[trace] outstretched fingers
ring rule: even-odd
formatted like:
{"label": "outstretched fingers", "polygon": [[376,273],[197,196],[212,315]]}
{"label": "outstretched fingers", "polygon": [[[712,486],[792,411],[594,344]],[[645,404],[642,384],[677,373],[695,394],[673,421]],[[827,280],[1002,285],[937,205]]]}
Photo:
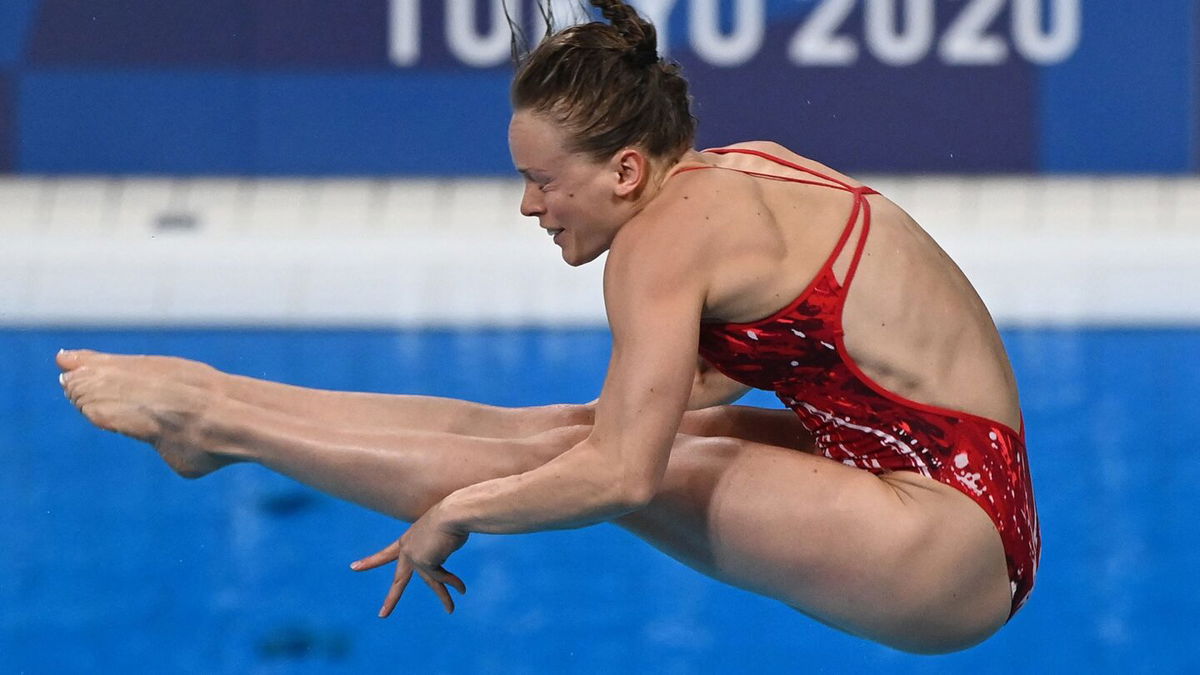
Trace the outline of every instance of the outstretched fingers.
{"label": "outstretched fingers", "polygon": [[377,568],[397,560],[400,556],[401,544],[399,538],[396,541],[374,554],[356,561],[350,564],[351,569],[358,571],[363,571]]}
{"label": "outstretched fingers", "polygon": [[448,613],[453,613],[456,606],[447,587],[453,588],[461,594],[465,594],[467,589],[461,578],[442,567],[428,568],[417,565],[402,552],[401,540],[397,540],[377,553],[354,562],[349,566],[356,571],[363,571],[377,568],[392,562],[397,563],[394,578],[379,614],[380,619],[388,617],[393,611],[415,572],[437,595]]}
{"label": "outstretched fingers", "polygon": [[409,560],[401,555],[401,541],[399,539],[376,553],[351,563],[350,568],[356,571],[364,571],[378,568],[394,561],[397,565],[393,581],[383,605],[379,613],[379,618],[385,618],[391,614],[412,577],[413,569]]}
{"label": "outstretched fingers", "polygon": [[447,613],[453,613],[455,606],[453,599],[446,586],[451,586],[461,594],[465,594],[466,588],[462,580],[442,567],[427,571],[417,568],[418,573],[429,587],[438,595]]}
{"label": "outstretched fingers", "polygon": [[413,566],[406,558],[402,557],[397,562],[397,566],[393,581],[379,613],[379,618],[387,618],[391,614],[405,590],[413,575]]}
{"label": "outstretched fingers", "polygon": [[418,569],[417,571],[425,583],[431,588],[441,601],[447,613],[453,613],[454,609],[454,602],[444,584],[434,579],[433,575],[429,572]]}
{"label": "outstretched fingers", "polygon": [[466,594],[467,590],[465,583],[456,575],[450,572],[443,567],[440,567],[434,570],[442,575],[441,582],[454,588],[458,591],[459,594]]}

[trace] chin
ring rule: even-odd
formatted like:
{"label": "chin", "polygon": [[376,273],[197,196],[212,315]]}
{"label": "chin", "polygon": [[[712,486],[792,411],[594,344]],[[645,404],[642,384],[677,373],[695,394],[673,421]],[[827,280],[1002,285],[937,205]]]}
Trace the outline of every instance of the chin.
{"label": "chin", "polygon": [[603,251],[583,253],[572,251],[564,247],[562,251],[562,258],[567,264],[573,267],[578,267],[593,261],[601,255]]}

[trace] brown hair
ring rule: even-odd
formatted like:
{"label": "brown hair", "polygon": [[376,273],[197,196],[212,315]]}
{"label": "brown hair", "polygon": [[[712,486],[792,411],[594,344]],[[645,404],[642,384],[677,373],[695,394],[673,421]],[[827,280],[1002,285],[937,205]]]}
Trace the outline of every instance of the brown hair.
{"label": "brown hair", "polygon": [[660,59],[657,49],[657,32],[653,25],[640,17],[634,9],[621,0],[589,0],[610,23],[592,22],[570,27],[546,37],[535,49],[518,59],[518,68],[511,87],[511,100],[514,111],[526,110],[545,115],[566,129],[570,151],[586,153],[598,161],[606,160],[623,147],[638,146],[654,158],[675,160],[692,146],[697,122],[691,114],[687,83],[676,64]]}

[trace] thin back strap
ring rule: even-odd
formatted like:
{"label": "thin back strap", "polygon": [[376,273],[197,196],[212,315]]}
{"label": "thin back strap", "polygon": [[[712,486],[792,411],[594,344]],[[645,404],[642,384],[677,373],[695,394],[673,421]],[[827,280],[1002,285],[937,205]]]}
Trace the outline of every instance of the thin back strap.
{"label": "thin back strap", "polygon": [[[761,151],[747,148],[715,148],[703,150],[715,154],[742,154],[756,156],[782,166],[805,173],[834,184],[828,187],[838,187],[846,191],[853,192],[858,189],[839,179],[829,176],[810,168]],[[798,180],[795,182],[804,182],[812,184],[825,185],[821,183],[811,183],[807,181]]]}
{"label": "thin back strap", "polygon": [[694,166],[676,170],[675,174],[704,169],[726,169],[753,176],[822,187],[827,187],[863,195],[879,194],[876,190],[866,186],[853,186],[836,178],[821,173],[815,170],[761,151],[744,148],[711,148],[701,151],[706,153],[721,154],[745,154],[759,157],[780,165],[811,175],[825,182],[821,182],[747,170],[712,166]]}
{"label": "thin back strap", "polygon": [[862,220],[862,226],[858,237],[858,241],[844,279],[840,284],[843,289],[848,289],[863,255],[869,233],[871,221],[871,208],[870,203],[866,198],[864,192],[855,190],[855,205],[846,228],[846,232],[830,260],[832,262],[837,256],[857,221],[861,204]]}
{"label": "thin back strap", "polygon": [[866,196],[879,193],[866,186],[853,186],[843,181],[810,168],[761,151],[747,148],[716,148],[704,151],[716,154],[742,154],[756,156],[772,162],[810,175],[833,184],[774,176],[752,172],[744,172],[751,174],[777,178],[806,184],[821,185],[844,190],[853,194],[854,203],[843,232],[828,259],[826,264],[832,275],[832,267],[841,254],[855,228],[861,214],[863,222],[852,258],[840,286],[845,290],[850,285],[863,255],[870,227],[871,209]]}
{"label": "thin back strap", "polygon": [[802,184],[817,186],[854,192],[854,189],[848,189],[840,185],[831,185],[828,183],[798,178],[789,177],[766,173],[718,166],[703,165],[701,166],[692,166],[676,170],[672,175],[676,175],[691,171],[710,169],[715,169],[732,171],[751,176]]}
{"label": "thin back strap", "polygon": [[[702,151],[717,154],[742,154],[756,156],[788,168],[808,174],[826,182],[821,182],[737,169],[728,169],[746,174],[760,177],[843,190],[852,194],[854,201],[850,215],[839,239],[827,260],[825,267],[832,274],[833,265],[840,256],[862,213],[863,223],[854,252],[844,279],[840,284],[843,289],[848,288],[851,282],[863,255],[870,226],[871,209],[866,195],[879,194],[876,190],[866,186],[853,186],[843,181],[804,166],[764,152],[747,148],[715,148]],[[678,170],[676,174],[695,170],[725,168],[712,166],[694,166]]]}

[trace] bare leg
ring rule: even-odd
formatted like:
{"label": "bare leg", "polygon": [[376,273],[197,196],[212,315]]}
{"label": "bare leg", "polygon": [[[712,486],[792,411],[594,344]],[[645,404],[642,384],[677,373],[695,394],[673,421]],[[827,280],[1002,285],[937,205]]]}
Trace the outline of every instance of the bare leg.
{"label": "bare leg", "polygon": [[648,507],[619,520],[619,524],[677,560],[724,582],[777,599],[829,625],[907,651],[931,653],[959,650],[980,642],[1000,628],[1007,619],[1011,600],[1004,554],[998,533],[985,513],[966,496],[945,485],[905,471],[880,477],[824,458],[731,438],[679,438],[676,442],[660,491]]}
{"label": "bare leg", "polygon": [[176,357],[119,355],[80,350],[59,355],[58,362],[67,371],[88,364],[95,366],[104,365],[132,370],[149,379],[175,382],[257,407],[344,428],[399,429],[447,432],[493,438],[518,438],[561,426],[591,423],[593,413],[591,405],[553,405],[524,408],[507,408],[442,397],[333,391],[301,387],[222,372],[203,363]]}
{"label": "bare leg", "polygon": [[[968,498],[946,486],[915,475],[897,473],[882,479],[819,457],[738,438],[679,435],[659,494],[647,508],[619,520],[620,524],[663,551],[717,579],[779,599],[831,625],[907,650],[940,651],[962,648],[985,638],[1005,621],[1009,604],[1008,582],[999,537],[987,516]],[[72,371],[66,387],[72,399],[95,424],[154,444],[177,469],[198,458],[224,457],[253,460],[324,491],[409,521],[454,490],[492,478],[528,471],[567,450],[591,433],[589,426],[563,427],[522,439],[491,439],[443,433],[402,430],[379,432],[347,431],[216,396],[204,389],[137,374],[136,370],[97,362]],[[737,413],[709,411],[710,428],[738,428]]]}
{"label": "bare leg", "polygon": [[560,426],[591,423],[593,413],[591,405],[560,404],[522,408],[507,408],[457,399],[418,395],[345,392],[311,389],[223,373],[221,384],[227,396],[254,406],[303,418],[351,428],[366,426],[379,429],[402,429],[452,433],[494,438],[519,438]]}
{"label": "bare leg", "polygon": [[[185,384],[208,395],[217,396],[335,428],[377,431],[400,430],[443,432],[486,438],[522,438],[561,427],[593,424],[595,408],[592,404],[563,404],[518,408],[508,408],[443,397],[331,391],[307,388],[225,373],[199,362],[176,357],[116,355],[80,350],[58,356],[59,365],[68,371],[88,364],[129,370],[149,380]],[[736,405],[686,412],[679,432],[699,436],[730,436],[808,451],[813,441],[792,413]]]}
{"label": "bare leg", "polygon": [[[1008,583],[999,538],[987,517],[969,499],[945,486],[914,476],[890,482],[812,455],[731,438],[700,438],[680,435],[659,494],[648,507],[617,522],[666,553],[715,578],[783,601],[826,623],[906,650],[937,651],[965,648],[995,631],[1008,615]],[[528,471],[574,446],[590,433],[590,426],[566,427],[523,439],[486,439],[431,432],[395,431],[379,434],[323,430],[291,417],[223,404],[210,408],[203,441],[225,452],[250,459],[317,488],[404,520],[413,520],[454,490],[488,479]]]}

